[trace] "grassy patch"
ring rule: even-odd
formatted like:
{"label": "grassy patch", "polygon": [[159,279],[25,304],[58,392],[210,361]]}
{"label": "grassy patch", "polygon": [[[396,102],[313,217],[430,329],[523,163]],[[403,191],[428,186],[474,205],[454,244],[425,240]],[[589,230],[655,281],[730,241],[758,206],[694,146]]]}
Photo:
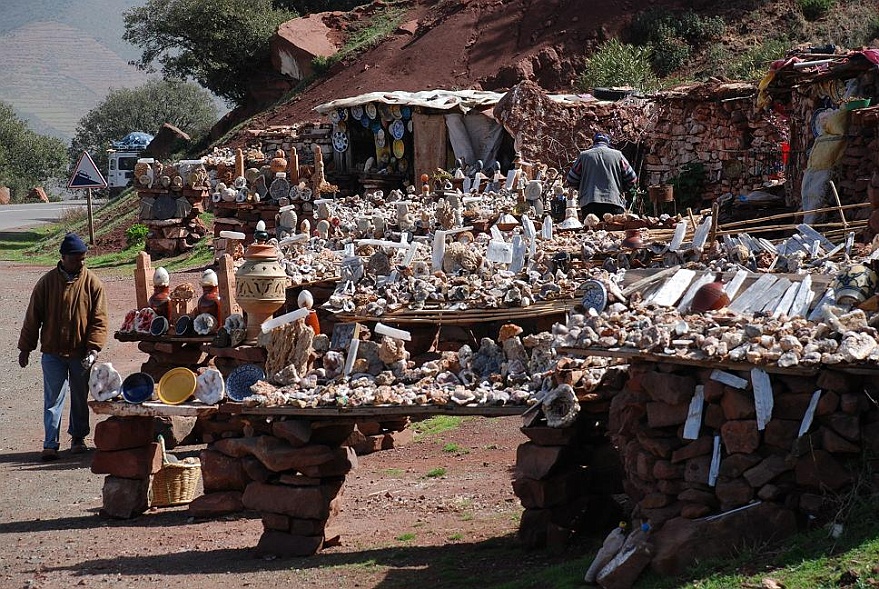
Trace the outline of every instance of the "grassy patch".
{"label": "grassy patch", "polygon": [[454,542],[461,541],[464,537],[462,533],[455,533],[450,535],[447,539],[450,541]]}
{"label": "grassy patch", "polygon": [[398,542],[411,542],[416,538],[416,534],[411,532],[407,532],[400,535],[395,538]]}
{"label": "grassy patch", "polygon": [[418,422],[414,422],[411,426],[416,435],[416,440],[426,436],[434,436],[449,431],[457,429],[463,421],[463,417],[455,416],[438,415]]}
{"label": "grassy patch", "polygon": [[380,472],[385,476],[394,477],[399,477],[404,474],[404,470],[397,468],[388,468]]}
{"label": "grassy patch", "polygon": [[436,478],[441,477],[446,475],[446,469],[442,467],[438,467],[429,471],[425,476],[428,478]]}
{"label": "grassy patch", "polygon": [[459,455],[469,454],[470,450],[455,443],[448,443],[443,446],[443,452],[448,453]]}
{"label": "grassy patch", "polygon": [[341,49],[330,57],[317,57],[311,61],[316,75],[320,76],[328,72],[337,63],[373,48],[378,45],[391,34],[400,24],[406,14],[406,9],[397,7],[389,6],[384,9],[375,13],[362,27],[355,30],[349,35]]}

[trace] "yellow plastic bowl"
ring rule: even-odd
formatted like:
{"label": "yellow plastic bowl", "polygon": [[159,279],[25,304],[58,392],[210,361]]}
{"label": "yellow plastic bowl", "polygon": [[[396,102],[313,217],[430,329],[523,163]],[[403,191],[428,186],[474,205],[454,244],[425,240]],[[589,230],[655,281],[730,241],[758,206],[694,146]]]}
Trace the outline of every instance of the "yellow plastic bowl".
{"label": "yellow plastic bowl", "polygon": [[181,404],[190,398],[193,394],[197,385],[197,377],[193,371],[184,367],[178,367],[169,371],[162,376],[158,384],[158,397],[163,403],[173,405]]}

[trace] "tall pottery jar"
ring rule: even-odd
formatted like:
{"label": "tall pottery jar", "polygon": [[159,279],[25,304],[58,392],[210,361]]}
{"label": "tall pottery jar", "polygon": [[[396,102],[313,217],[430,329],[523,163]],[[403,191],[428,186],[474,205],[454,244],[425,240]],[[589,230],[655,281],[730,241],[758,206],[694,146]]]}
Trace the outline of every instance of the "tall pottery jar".
{"label": "tall pottery jar", "polygon": [[246,343],[255,343],[259,334],[261,324],[285,303],[288,278],[284,269],[278,261],[279,254],[276,246],[265,243],[252,243],[246,250],[244,256],[245,261],[236,272],[236,300],[246,314]]}

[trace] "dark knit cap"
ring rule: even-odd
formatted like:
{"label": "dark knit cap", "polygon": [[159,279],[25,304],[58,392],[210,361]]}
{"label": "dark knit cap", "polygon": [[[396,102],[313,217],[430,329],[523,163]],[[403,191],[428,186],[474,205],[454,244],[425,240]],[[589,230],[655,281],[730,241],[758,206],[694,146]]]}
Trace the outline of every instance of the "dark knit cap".
{"label": "dark knit cap", "polygon": [[87,253],[87,246],[79,236],[72,232],[66,234],[60,246],[60,253],[63,255]]}

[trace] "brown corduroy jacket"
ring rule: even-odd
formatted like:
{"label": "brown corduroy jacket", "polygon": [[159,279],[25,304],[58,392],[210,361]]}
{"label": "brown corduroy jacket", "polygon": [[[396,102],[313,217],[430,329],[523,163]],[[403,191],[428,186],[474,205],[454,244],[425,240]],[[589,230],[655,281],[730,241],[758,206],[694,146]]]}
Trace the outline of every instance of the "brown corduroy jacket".
{"label": "brown corduroy jacket", "polygon": [[68,282],[66,275],[61,269],[60,264],[40,278],[33,290],[20,334],[18,345],[19,350],[29,352],[35,350],[39,340],[41,352],[65,357],[84,356],[91,350],[101,350],[106,343],[108,334],[108,310],[103,285],[98,277],[85,267],[72,282]]}

